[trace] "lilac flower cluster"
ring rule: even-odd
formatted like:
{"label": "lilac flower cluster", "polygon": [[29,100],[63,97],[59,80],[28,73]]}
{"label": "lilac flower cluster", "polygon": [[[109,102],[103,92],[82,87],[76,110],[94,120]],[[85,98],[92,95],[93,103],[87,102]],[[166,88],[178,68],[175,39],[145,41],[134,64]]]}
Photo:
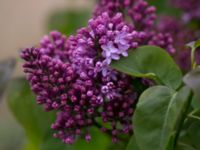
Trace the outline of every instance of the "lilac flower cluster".
{"label": "lilac flower cluster", "polygon": [[30,82],[32,89],[37,95],[37,100],[38,104],[44,104],[45,109],[48,111],[53,109],[57,109],[65,105],[67,97],[68,97],[65,92],[68,88],[66,83],[73,81],[75,77],[75,71],[67,60],[67,52],[63,51],[65,47],[64,44],[66,42],[66,38],[57,32],[51,32],[51,37],[45,36],[41,41],[40,48],[28,48],[22,51],[21,56],[26,62],[23,66],[24,67],[24,71],[27,75],[27,78]]}
{"label": "lilac flower cluster", "polygon": [[181,9],[184,12],[183,19],[186,23],[187,22],[191,20],[192,19],[198,19],[199,21],[200,17],[200,1],[198,0],[171,0],[172,5],[176,7]]}
{"label": "lilac flower cluster", "polygon": [[[128,134],[132,134],[132,123],[131,119],[133,114],[133,106],[137,96],[131,84],[130,86],[130,77],[115,71],[109,68],[109,65],[112,60],[118,60],[120,55],[127,56],[128,49],[137,47],[141,38],[144,37],[142,33],[136,31],[130,26],[123,22],[122,15],[118,13],[114,17],[109,17],[108,13],[104,13],[100,16],[90,20],[87,28],[83,28],[79,30],[76,36],[72,36],[67,39],[58,32],[51,32],[50,36],[46,36],[42,39],[38,48],[29,48],[22,51],[21,57],[26,61],[23,67],[33,90],[37,96],[37,102],[44,105],[46,110],[57,110],[58,112],[57,118],[54,124],[52,124],[52,128],[59,131],[53,135],[61,139],[66,143],[71,144],[74,142],[78,135],[85,136],[86,141],[90,141],[89,127],[93,125],[99,126],[103,132],[110,134],[112,136],[113,142],[117,141],[117,136],[123,133]],[[109,125],[110,127],[106,128],[105,124]]]}
{"label": "lilac flower cluster", "polygon": [[[122,56],[127,57],[129,49],[133,50],[141,45],[151,44],[167,48],[168,52],[173,53],[172,40],[168,33],[161,34],[156,32],[152,26],[155,19],[155,8],[148,5],[145,1],[141,0],[110,1],[102,0],[96,10],[93,18],[88,21],[88,26],[77,31],[76,35],[67,38],[60,33],[55,31],[51,32],[49,36],[44,36],[38,47],[29,48],[22,50],[21,57],[25,60],[24,69],[32,89],[36,94],[38,104],[42,104],[47,111],[53,110],[57,111],[57,116],[56,120],[52,125],[52,129],[57,130],[53,137],[62,139],[63,142],[70,144],[74,143],[78,136],[84,136],[86,141],[91,141],[90,127],[94,125],[100,128],[104,132],[112,136],[113,143],[117,141],[120,134],[132,134],[132,123],[131,119],[134,112],[134,106],[138,96],[134,89],[133,85],[130,84],[131,78],[126,75],[111,69],[108,65],[114,60],[119,60]],[[133,23],[129,24],[125,19],[126,12],[131,18]]]}

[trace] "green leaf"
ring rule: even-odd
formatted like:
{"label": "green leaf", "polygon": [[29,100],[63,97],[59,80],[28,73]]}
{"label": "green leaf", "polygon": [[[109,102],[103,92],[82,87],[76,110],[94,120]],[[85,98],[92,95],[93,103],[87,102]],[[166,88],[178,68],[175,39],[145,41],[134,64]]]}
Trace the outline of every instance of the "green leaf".
{"label": "green leaf", "polygon": [[135,50],[130,51],[128,57],[124,57],[119,60],[115,61],[112,62],[111,67],[112,67],[117,70],[132,76],[137,77],[148,78],[153,79],[161,84],[167,85],[167,86],[172,88],[175,89],[179,88],[182,83],[182,75],[180,70],[177,66],[173,60],[168,54],[166,51],[158,47],[152,46],[143,46],[141,47],[140,47]]}
{"label": "green leaf", "polygon": [[131,136],[133,137],[131,137],[128,145],[126,149],[127,150],[140,150],[138,146],[134,135]]}
{"label": "green leaf", "polygon": [[112,143],[110,140],[110,142],[109,146],[110,144],[109,148],[105,149],[108,150],[125,150],[126,148],[127,143],[125,142],[119,141],[116,143]]}
{"label": "green leaf", "polygon": [[169,150],[173,149],[176,139],[178,135],[178,131],[180,130],[182,121],[185,116],[184,112],[186,111],[191,99],[191,93],[188,87],[183,87],[178,93],[169,88],[164,86],[156,86],[146,90],[141,96],[138,103],[135,113],[133,121],[136,140],[138,145],[141,150],[153,150],[157,149],[162,150]]}
{"label": "green leaf", "polygon": [[88,10],[68,10],[66,11],[60,11],[56,12],[50,16],[49,20],[48,21],[48,28],[50,31],[53,30],[57,30],[65,34],[70,35],[76,33],[76,30],[87,25],[87,23],[90,17],[90,11]]}
{"label": "green leaf", "polygon": [[200,122],[198,119],[197,121],[190,118],[186,121],[189,123],[187,123],[188,125],[184,128],[183,128],[179,142],[178,146],[177,144],[177,149],[180,150],[186,150],[184,149],[188,148],[188,150],[192,149],[193,150],[199,150],[200,148],[199,138],[200,136]]}
{"label": "green leaf", "polygon": [[9,106],[13,114],[19,122],[23,127],[24,128],[27,135],[28,139],[31,143],[31,145],[34,145],[36,149],[42,141],[47,132],[50,128],[50,125],[55,117],[55,113],[53,112],[49,113],[45,112],[44,111],[41,107],[36,104],[35,96],[33,95],[27,82],[24,78],[20,78],[12,81],[8,88],[7,94],[7,98]]}
{"label": "green leaf", "polygon": [[199,101],[200,99],[200,91],[199,93],[200,85],[200,66],[198,66],[198,67],[187,74],[185,76],[183,79],[184,83],[193,90],[193,91],[195,95],[198,99]]}
{"label": "green leaf", "polygon": [[3,94],[7,84],[11,77],[15,67],[15,59],[7,59],[9,60],[1,61],[0,64],[0,101],[1,99],[1,98]]}
{"label": "green leaf", "polygon": [[192,101],[192,103],[191,104],[194,109],[200,109],[200,101],[194,94]]}

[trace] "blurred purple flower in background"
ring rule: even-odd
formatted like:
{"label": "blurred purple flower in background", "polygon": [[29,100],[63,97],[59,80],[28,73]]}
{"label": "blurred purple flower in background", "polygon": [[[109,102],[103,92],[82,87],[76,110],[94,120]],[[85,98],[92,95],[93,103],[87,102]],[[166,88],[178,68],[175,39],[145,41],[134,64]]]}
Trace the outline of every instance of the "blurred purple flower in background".
{"label": "blurred purple flower in background", "polygon": [[188,22],[193,19],[200,19],[200,1],[198,0],[171,0],[172,7],[173,6],[174,6],[182,10],[184,13],[182,17],[182,19],[186,22]]}
{"label": "blurred purple flower in background", "polygon": [[[176,51],[173,55],[174,58],[177,63],[183,71],[184,72],[185,72],[189,71],[191,67],[190,48],[185,46],[186,44],[199,38],[200,35],[196,29],[195,31],[189,28],[186,23],[182,21],[177,18],[170,16],[163,15],[158,18],[158,23],[156,29],[157,27],[158,32],[160,32],[164,34],[168,34],[172,35],[170,36],[173,40],[173,43],[172,43],[176,50]],[[200,55],[200,51],[196,51],[196,60],[199,65],[200,63],[200,58],[199,60]]]}

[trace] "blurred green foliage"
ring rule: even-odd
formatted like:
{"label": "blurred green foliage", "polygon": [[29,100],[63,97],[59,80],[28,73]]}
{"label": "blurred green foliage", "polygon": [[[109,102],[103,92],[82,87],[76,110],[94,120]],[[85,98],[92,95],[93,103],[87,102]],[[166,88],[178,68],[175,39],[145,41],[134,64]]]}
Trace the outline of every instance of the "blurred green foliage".
{"label": "blurred green foliage", "polygon": [[30,142],[35,146],[35,150],[40,145],[46,133],[50,128],[50,126],[53,121],[55,117],[55,113],[53,112],[49,113],[45,113],[41,107],[37,106],[35,99],[35,97],[32,93],[30,89],[30,87],[27,81],[23,78],[18,78],[20,79],[13,79],[11,83],[8,88],[7,96],[7,100],[10,108],[13,114],[25,130],[27,136]]}
{"label": "blurred green foliage", "polygon": [[64,11],[59,11],[54,13],[49,17],[48,22],[48,29],[49,31],[53,30],[57,30],[69,36],[70,35],[75,33],[78,28],[86,26],[89,19],[91,15],[91,12],[88,10],[68,10]]}
{"label": "blurred green foliage", "polygon": [[175,17],[180,17],[181,13],[181,10],[178,9],[171,6],[169,0],[147,0],[149,3],[150,4],[153,6],[155,6],[157,11],[157,14],[162,15],[171,15]]}

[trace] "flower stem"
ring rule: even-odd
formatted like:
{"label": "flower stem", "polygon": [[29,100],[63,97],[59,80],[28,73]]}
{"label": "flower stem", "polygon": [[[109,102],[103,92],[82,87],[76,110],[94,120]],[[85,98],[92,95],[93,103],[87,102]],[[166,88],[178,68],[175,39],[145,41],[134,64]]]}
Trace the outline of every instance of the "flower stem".
{"label": "flower stem", "polygon": [[191,53],[191,66],[192,70],[196,68],[195,55],[195,48],[192,48]]}

